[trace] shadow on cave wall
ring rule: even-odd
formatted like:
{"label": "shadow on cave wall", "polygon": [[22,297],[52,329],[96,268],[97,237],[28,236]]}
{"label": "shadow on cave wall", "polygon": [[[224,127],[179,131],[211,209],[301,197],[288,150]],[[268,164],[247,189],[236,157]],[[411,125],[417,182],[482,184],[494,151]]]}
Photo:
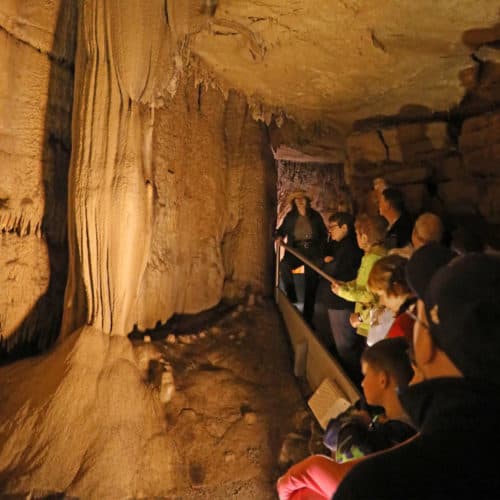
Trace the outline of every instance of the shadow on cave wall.
{"label": "shadow on cave wall", "polygon": [[45,208],[42,220],[42,234],[48,249],[50,277],[46,293],[40,297],[29,313],[9,339],[9,349],[0,343],[0,363],[5,363],[24,357],[37,354],[49,348],[57,338],[60,329],[68,267],[67,220],[67,194],[68,174],[71,151],[71,113],[73,97],[74,59],[76,44],[77,20],[77,3],[73,0],[60,2],[53,47],[47,56],[50,61],[50,71],[42,153],[42,175],[45,193]]}

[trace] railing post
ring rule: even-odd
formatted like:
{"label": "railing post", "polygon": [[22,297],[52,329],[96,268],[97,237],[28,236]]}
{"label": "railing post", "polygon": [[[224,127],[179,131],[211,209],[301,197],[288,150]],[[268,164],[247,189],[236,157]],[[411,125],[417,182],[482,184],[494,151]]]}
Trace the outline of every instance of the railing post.
{"label": "railing post", "polygon": [[278,300],[278,295],[277,297],[279,285],[279,268],[280,264],[281,246],[281,242],[279,239],[275,244],[275,251],[276,255],[275,264],[275,293],[274,293],[276,303]]}

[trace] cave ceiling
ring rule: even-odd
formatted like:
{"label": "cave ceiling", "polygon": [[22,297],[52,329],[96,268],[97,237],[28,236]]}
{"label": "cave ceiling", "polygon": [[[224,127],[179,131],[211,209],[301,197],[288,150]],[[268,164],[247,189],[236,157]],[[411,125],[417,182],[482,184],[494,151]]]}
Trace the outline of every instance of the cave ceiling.
{"label": "cave ceiling", "polygon": [[320,122],[332,128],[341,136],[350,130],[354,122],[370,117],[396,115],[409,108],[445,111],[458,104],[464,95],[463,71],[479,63],[476,51],[500,38],[500,3],[491,0],[317,0],[221,0],[206,2],[218,6],[209,21],[190,37],[190,51],[208,66],[222,85],[242,91],[263,115],[288,117],[305,127]]}

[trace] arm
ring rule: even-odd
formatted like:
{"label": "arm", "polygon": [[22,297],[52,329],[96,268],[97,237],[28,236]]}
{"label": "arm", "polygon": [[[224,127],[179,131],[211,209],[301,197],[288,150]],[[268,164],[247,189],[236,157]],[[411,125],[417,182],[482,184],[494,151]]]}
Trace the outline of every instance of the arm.
{"label": "arm", "polygon": [[369,274],[374,264],[380,257],[379,255],[367,253],[363,257],[355,280],[347,283],[343,286],[339,287],[337,294],[338,295],[346,300],[365,304],[369,304],[375,301],[375,296],[366,288]]}
{"label": "arm", "polygon": [[335,292],[338,296],[346,300],[354,302],[360,302],[366,304],[373,302],[375,298],[373,294],[367,290],[366,286],[362,286],[356,281],[351,281],[351,282],[340,284],[337,292]]}
{"label": "arm", "polygon": [[356,460],[343,464],[339,464],[327,457],[322,455],[313,455],[292,466],[285,474],[278,479],[277,484],[278,495],[280,500],[291,500],[300,492],[306,494],[301,498],[330,498],[344,477],[358,461]]}

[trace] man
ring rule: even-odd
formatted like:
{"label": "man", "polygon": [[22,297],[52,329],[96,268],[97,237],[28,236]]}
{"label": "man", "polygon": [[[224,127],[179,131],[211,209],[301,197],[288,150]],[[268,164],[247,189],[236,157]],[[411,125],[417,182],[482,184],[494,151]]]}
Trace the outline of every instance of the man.
{"label": "man", "polygon": [[[333,350],[336,350],[342,360],[349,375],[354,379],[361,379],[359,360],[364,344],[363,339],[357,335],[349,320],[354,310],[354,302],[347,301],[332,293],[330,282],[321,277],[317,291],[314,324],[323,339],[327,339],[326,343],[328,347],[333,343]],[[331,239],[335,243],[330,254],[325,257],[323,269],[328,275],[338,280],[348,282],[355,279],[358,271],[363,253],[357,244],[354,227],[354,218],[351,214],[344,212],[337,212],[329,217],[329,231]]]}
{"label": "man", "polygon": [[379,213],[388,221],[388,227],[384,244],[388,250],[398,247],[403,247],[410,243],[413,226],[413,222],[412,218],[407,212],[405,207],[403,194],[399,189],[389,187],[385,189],[382,193],[379,199]]}
{"label": "man", "polygon": [[[402,338],[385,339],[364,350],[362,361],[364,377],[363,382],[364,401],[360,399],[337,417],[330,420],[323,439],[324,443],[332,452],[333,459],[321,454],[315,454],[295,464],[277,480],[277,489],[280,500],[312,500],[329,499],[348,470],[344,465],[358,461],[360,457],[369,455],[378,450],[387,449],[407,439],[415,434],[415,429],[409,424],[396,394],[396,387],[408,384],[414,373],[408,355],[408,342]],[[366,403],[377,409],[377,412],[367,410]]]}
{"label": "man", "polygon": [[[292,192],[289,198],[291,209],[285,217],[281,225],[276,231],[277,239],[281,241],[286,238],[288,244],[314,263],[319,265],[322,254],[322,249],[326,242],[327,232],[322,216],[311,207],[311,201],[308,195],[303,191]],[[292,271],[303,265],[302,261],[289,252],[286,252],[280,266],[280,274],[288,297],[291,302],[297,302],[297,298]],[[312,322],[314,308],[315,294],[318,282],[318,274],[305,264],[304,288],[304,300],[303,317],[308,323]]]}
{"label": "man", "polygon": [[452,258],[454,254],[440,245],[427,245],[415,251],[407,266],[408,280],[418,297],[417,312],[413,343],[416,366],[424,380],[400,392],[401,403],[420,431],[416,438],[389,451],[372,456],[354,467],[338,488],[333,500],[380,499],[491,499],[499,497],[500,483],[497,461],[492,453],[499,449],[498,415],[500,410],[500,257],[478,253]]}
{"label": "man", "polygon": [[386,180],[385,179],[381,177],[376,177],[378,178],[374,178],[372,182],[373,190],[377,204],[379,203],[380,199],[381,196],[384,190],[390,187]]}
{"label": "man", "polygon": [[415,250],[427,244],[434,242],[441,243],[443,238],[444,230],[441,218],[436,214],[429,212],[425,212],[416,219],[411,236],[411,242],[407,245],[401,248],[393,248],[388,254],[396,254],[404,257],[409,258]]}

